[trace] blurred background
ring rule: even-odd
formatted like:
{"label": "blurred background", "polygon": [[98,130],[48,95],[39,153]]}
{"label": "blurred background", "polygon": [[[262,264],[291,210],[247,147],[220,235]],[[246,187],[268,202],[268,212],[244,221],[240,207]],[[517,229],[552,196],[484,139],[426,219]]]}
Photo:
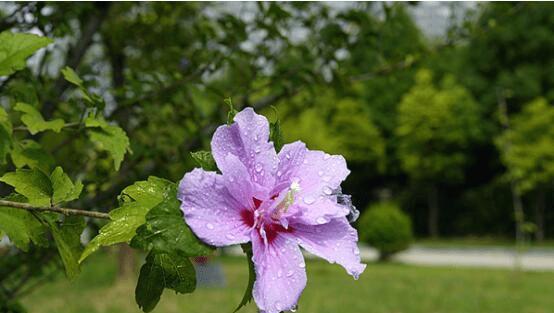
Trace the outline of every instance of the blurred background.
{"label": "blurred background", "polygon": [[[552,312],[554,308],[554,134],[554,7],[552,3],[424,2],[213,3],[113,2],[92,3],[4,2],[0,4],[0,31],[30,32],[53,38],[56,42],[29,59],[27,69],[0,81],[0,104],[9,107],[15,100],[32,98],[41,105],[44,118],[61,117],[68,121],[79,119],[83,106],[72,97],[76,91],[60,76],[60,69],[70,65],[85,81],[86,87],[105,97],[105,115],[127,131],[134,152],[126,157],[119,172],[71,132],[39,138],[45,156],[85,183],[85,191],[76,206],[106,211],[117,206],[116,197],[124,187],[151,174],[177,181],[195,165],[189,152],[208,149],[213,130],[226,120],[227,107],[223,100],[230,96],[237,108],[252,106],[271,120],[280,119],[286,143],[300,139],[313,148],[345,156],[352,172],[342,187],[362,213],[356,224],[363,244],[362,255],[370,264],[359,282],[352,281],[340,268],[317,261],[308,263],[309,283],[298,312]],[[18,287],[14,294],[30,312],[136,312],[133,291],[138,256],[123,245],[85,262],[83,275],[71,284],[53,270],[60,264],[53,254],[4,252],[0,269],[0,283]],[[192,295],[178,296],[166,293],[156,312],[231,312],[240,300],[247,276],[247,264],[231,249],[211,263],[223,273],[207,281],[205,288]],[[252,304],[243,312],[256,312]]]}

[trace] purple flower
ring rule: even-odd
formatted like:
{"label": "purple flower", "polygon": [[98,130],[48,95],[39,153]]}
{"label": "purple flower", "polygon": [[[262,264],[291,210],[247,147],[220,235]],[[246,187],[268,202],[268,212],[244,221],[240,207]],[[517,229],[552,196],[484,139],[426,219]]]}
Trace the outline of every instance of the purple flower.
{"label": "purple flower", "polygon": [[343,266],[347,272],[356,278],[365,270],[365,264],[360,263],[357,232],[348,222],[346,217],[350,212],[348,207],[337,202],[337,191],[349,173],[343,156],[332,156],[320,151],[311,151],[300,141],[285,145],[278,155],[269,139],[269,126],[266,118],[257,114],[250,108],[246,108],[235,116],[233,124],[220,126],[212,137],[211,147],[215,161],[222,174],[197,169],[185,174],[179,185],[179,197],[186,221],[197,236],[211,245],[224,246],[252,242],[253,257],[256,273],[253,296],[261,312],[272,313],[293,309],[306,284],[306,276],[304,259],[299,246],[320,257]]}

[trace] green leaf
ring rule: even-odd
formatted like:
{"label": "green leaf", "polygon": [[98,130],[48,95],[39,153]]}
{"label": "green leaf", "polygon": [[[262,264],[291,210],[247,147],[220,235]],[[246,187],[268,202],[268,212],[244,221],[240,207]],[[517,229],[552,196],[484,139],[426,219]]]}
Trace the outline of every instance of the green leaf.
{"label": "green leaf", "polygon": [[50,176],[50,180],[52,185],[53,192],[52,199],[52,204],[57,204],[61,202],[65,202],[73,200],[78,198],[81,193],[83,186],[79,180],[75,185],[71,180],[63,171],[62,167],[56,167]]}
{"label": "green leaf", "polygon": [[54,163],[53,157],[44,150],[40,144],[35,141],[28,139],[19,142],[15,141],[13,144],[13,149],[11,153],[11,157],[12,161],[17,168],[27,166],[31,168],[37,168],[46,173],[50,173],[50,170]]}
{"label": "green leaf", "polygon": [[161,254],[151,253],[146,257],[146,262],[141,268],[140,273],[135,292],[135,299],[140,308],[145,312],[149,312],[153,310],[159,301],[164,288],[172,289],[179,293],[190,293],[195,290],[196,282],[195,270],[189,259],[184,256],[177,254]]}
{"label": "green leaf", "polygon": [[78,260],[81,253],[81,249],[80,236],[83,231],[85,226],[85,222],[83,217],[75,216],[66,217],[61,226],[59,226],[55,220],[47,219],[51,232],[56,243],[57,248],[65,268],[66,274],[69,279],[72,279],[78,275],[80,271]]}
{"label": "green leaf", "polygon": [[199,151],[195,152],[191,152],[192,157],[201,168],[207,171],[216,171],[217,167],[214,159],[211,152],[207,151]]}
{"label": "green leaf", "polygon": [[123,190],[120,197],[122,204],[120,207],[110,212],[111,221],[104,225],[97,236],[91,240],[85,249],[79,261],[81,262],[101,246],[106,246],[124,242],[128,242],[136,235],[136,229],[147,221],[145,217],[148,211],[168,197],[175,195],[171,191],[174,187],[174,183],[157,177],[149,177],[147,181],[139,181]]}
{"label": "green leaf", "polygon": [[61,119],[56,119],[49,121],[45,121],[41,114],[36,108],[31,105],[24,103],[20,102],[15,105],[14,110],[25,113],[21,117],[21,121],[26,125],[28,129],[31,134],[35,134],[39,132],[47,130],[51,130],[55,132],[59,132],[63,127],[66,123]]}
{"label": "green leaf", "polygon": [[89,93],[85,86],[84,87],[83,81],[76,73],[72,68],[66,66],[65,68],[61,70],[62,75],[63,75],[65,80],[71,83],[79,88],[81,92],[84,99],[90,104],[101,104],[103,110],[103,99]]}
{"label": "green leaf", "polygon": [[173,184],[171,191],[171,195],[162,202],[150,210],[146,216],[146,224],[137,229],[137,234],[131,242],[131,246],[146,250],[151,250],[157,253],[180,253],[187,256],[200,256],[210,254],[213,248],[201,242],[192,232],[186,224],[180,209],[180,203],[177,199],[176,194],[176,188]]}
{"label": "green leaf", "polygon": [[118,170],[126,152],[131,152],[129,139],[124,130],[117,126],[111,125],[104,120],[88,117],[85,121],[85,126],[90,129],[88,131],[90,139],[101,149],[109,152],[114,160],[115,169]]}
{"label": "green leaf", "polygon": [[270,124],[270,140],[273,141],[274,145],[276,151],[279,152],[283,145],[283,135],[281,129],[280,122],[281,121],[277,119],[276,121]]}
{"label": "green leaf", "polygon": [[[9,207],[0,206],[0,231],[3,231],[18,248],[24,251],[28,251],[29,243],[33,242],[38,245],[45,246],[47,245],[46,235],[46,228],[35,218],[31,212],[25,210]],[[21,196],[13,196],[5,199],[7,200],[19,202],[23,202],[26,200]]]}
{"label": "green leaf", "polygon": [[230,97],[223,100],[229,106],[229,110],[227,120],[227,124],[230,125],[232,124],[235,116],[238,112],[234,107],[233,102],[232,104],[232,100]]}
{"label": "green leaf", "polygon": [[241,246],[246,255],[248,264],[249,272],[249,277],[247,287],[240,303],[233,313],[238,311],[252,300],[252,292],[254,284],[255,278],[255,272],[254,265],[252,259],[253,255],[252,251],[252,247],[250,243],[246,244],[242,244]]}
{"label": "green leaf", "polygon": [[26,59],[39,49],[51,43],[51,39],[31,34],[13,33],[6,31],[1,33],[0,34],[0,58],[0,76],[5,76],[10,75],[14,72],[23,69],[26,64]]}
{"label": "green leaf", "polygon": [[0,107],[0,166],[6,162],[6,158],[7,154],[11,151],[12,143],[12,125],[8,117],[7,113],[4,109]]}
{"label": "green leaf", "polygon": [[41,206],[50,206],[50,199],[52,195],[52,188],[49,177],[42,172],[36,169],[17,169],[16,172],[5,173],[0,179],[3,182],[14,187],[16,192],[26,197],[30,204]]}
{"label": "green leaf", "polygon": [[81,88],[84,88],[82,79],[77,75],[73,69],[67,66],[61,70],[62,75],[63,75],[65,80]]}

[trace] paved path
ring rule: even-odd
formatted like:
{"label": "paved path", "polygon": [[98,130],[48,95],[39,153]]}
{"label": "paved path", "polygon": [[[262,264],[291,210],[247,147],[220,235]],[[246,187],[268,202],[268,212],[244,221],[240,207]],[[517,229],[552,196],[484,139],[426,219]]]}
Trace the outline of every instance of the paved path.
{"label": "paved path", "polygon": [[[514,249],[498,247],[450,248],[429,248],[416,245],[408,250],[395,256],[394,260],[402,263],[429,266],[477,267],[504,268],[514,268],[516,259],[516,254]],[[546,249],[534,248],[522,253],[520,260],[521,268],[525,270],[542,271],[554,271],[554,249]],[[375,249],[363,245],[360,249],[360,255],[364,261],[375,261],[377,258],[377,253]],[[226,251],[232,254],[241,255],[243,254],[240,247],[233,247]],[[304,254],[309,258],[316,257],[308,253]]]}
{"label": "paved path", "polygon": [[[451,266],[478,267],[509,268],[514,268],[517,256],[514,249],[495,247],[471,248],[430,248],[415,246],[408,250],[397,255],[394,259],[399,262],[410,264],[425,265],[434,266],[432,265]],[[554,271],[554,249],[542,249],[534,248],[522,253],[520,259],[521,268],[527,270],[550,271]],[[368,261],[372,261],[377,258],[377,254],[375,250],[369,247],[361,247],[361,253],[362,259]]]}

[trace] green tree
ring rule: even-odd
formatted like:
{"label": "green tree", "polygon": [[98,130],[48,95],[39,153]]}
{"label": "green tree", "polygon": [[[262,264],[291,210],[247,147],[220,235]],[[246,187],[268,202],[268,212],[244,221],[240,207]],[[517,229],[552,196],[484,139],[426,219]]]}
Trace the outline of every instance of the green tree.
{"label": "green tree", "polygon": [[439,190],[440,184],[459,181],[464,178],[464,168],[470,157],[467,152],[472,143],[479,140],[481,136],[481,115],[477,104],[467,90],[459,85],[450,77],[445,77],[437,88],[433,82],[431,72],[427,70],[420,70],[416,76],[416,82],[412,88],[403,98],[398,109],[398,120],[395,132],[398,139],[398,146],[397,155],[401,162],[403,168],[414,182],[424,184],[428,190],[428,231],[431,236],[438,236],[439,232],[438,222],[439,218]]}
{"label": "green tree", "polygon": [[501,153],[501,159],[507,169],[507,176],[516,183],[517,192],[521,194],[536,193],[535,216],[537,239],[541,241],[544,237],[544,225],[545,193],[551,186],[554,181],[554,146],[551,141],[554,136],[554,108],[544,99],[538,99],[525,105],[522,111],[513,117],[510,121],[510,126],[497,138],[496,142]]}

